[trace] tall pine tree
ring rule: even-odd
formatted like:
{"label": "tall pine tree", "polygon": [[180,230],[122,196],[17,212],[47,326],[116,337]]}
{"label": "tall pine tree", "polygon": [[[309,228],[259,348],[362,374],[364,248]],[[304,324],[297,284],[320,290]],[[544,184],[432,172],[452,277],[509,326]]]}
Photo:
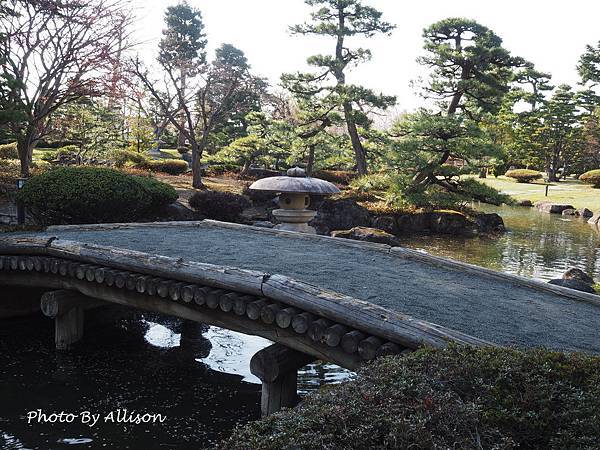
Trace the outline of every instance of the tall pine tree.
{"label": "tall pine tree", "polygon": [[333,55],[314,55],[308,59],[308,64],[318,69],[316,73],[286,75],[282,76],[284,85],[296,95],[318,99],[324,103],[321,110],[333,113],[337,110],[342,112],[355,156],[356,168],[360,175],[364,175],[368,172],[366,152],[359,131],[359,127],[369,127],[371,122],[366,112],[370,109],[384,109],[395,104],[395,98],[377,93],[363,86],[348,84],[346,78],[348,70],[352,67],[371,58],[371,51],[361,48],[352,49],[347,46],[347,39],[358,36],[370,38],[378,34],[389,34],[396,26],[382,20],[382,13],[374,8],[363,4],[360,0],[304,0],[308,5],[318,8],[311,15],[312,21],[291,27],[292,34],[325,36],[331,38],[336,43]]}
{"label": "tall pine tree", "polygon": [[[206,64],[206,53],[205,49],[207,42],[205,38],[204,29],[201,12],[191,7],[186,1],[166,9],[165,20],[166,27],[163,31],[163,37],[159,44],[159,55],[158,60],[166,72],[177,77],[174,81],[178,86],[179,100],[181,110],[179,114],[179,122],[183,128],[185,121],[185,116],[183,104],[186,100],[188,78],[192,77]],[[185,147],[186,143],[185,134],[179,131],[177,144],[179,148]]]}

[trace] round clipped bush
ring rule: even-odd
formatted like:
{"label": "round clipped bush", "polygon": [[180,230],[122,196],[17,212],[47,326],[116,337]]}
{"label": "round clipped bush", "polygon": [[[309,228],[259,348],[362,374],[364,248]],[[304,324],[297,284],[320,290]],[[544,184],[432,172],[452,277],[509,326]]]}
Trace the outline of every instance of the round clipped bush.
{"label": "round clipped bush", "polygon": [[185,173],[188,169],[188,165],[186,161],[179,159],[159,159],[157,160],[150,160],[145,164],[145,168],[155,172],[160,172],[172,175],[179,175]]}
{"label": "round clipped bush", "polygon": [[11,180],[12,183],[14,178],[20,177],[20,171],[21,167],[20,160],[16,159],[6,159],[0,161],[0,179],[4,179]]}
{"label": "round clipped bush", "polygon": [[207,218],[217,220],[229,222],[235,222],[239,221],[242,211],[251,206],[249,200],[243,196],[228,192],[212,191],[207,190],[198,192],[191,197],[189,201],[190,206]]}
{"label": "round clipped bush", "polygon": [[130,166],[142,168],[148,164],[149,160],[148,156],[143,153],[128,150],[124,149],[119,149],[111,151],[110,158],[113,160],[115,167],[121,168],[126,166]]}
{"label": "round clipped bush", "polygon": [[0,159],[5,160],[12,160],[19,159],[19,157],[17,148],[17,144],[15,141],[14,143],[4,144],[0,145]]}
{"label": "round clipped bush", "polygon": [[596,169],[587,172],[581,175],[580,174],[579,180],[586,184],[594,185],[592,186],[595,188],[600,188],[600,169]]}
{"label": "round clipped bush", "polygon": [[513,169],[515,170],[510,170],[505,173],[505,176],[515,179],[519,183],[528,183],[537,179],[542,178],[542,174],[538,171],[526,169]]}
{"label": "round clipped bush", "polygon": [[125,222],[136,221],[158,213],[165,207],[176,200],[178,196],[173,187],[150,178],[129,175],[113,169],[93,167],[61,167],[31,178],[18,195],[36,222],[41,225]]}
{"label": "round clipped bush", "polygon": [[581,354],[568,354],[538,350],[524,352],[497,348],[478,349],[452,346],[444,350],[424,349],[403,357],[383,357],[360,371],[356,379],[336,386],[327,386],[303,401],[297,408],[284,411],[237,429],[229,439],[219,445],[223,449],[408,449],[564,449],[597,448],[600,437],[600,357]]}

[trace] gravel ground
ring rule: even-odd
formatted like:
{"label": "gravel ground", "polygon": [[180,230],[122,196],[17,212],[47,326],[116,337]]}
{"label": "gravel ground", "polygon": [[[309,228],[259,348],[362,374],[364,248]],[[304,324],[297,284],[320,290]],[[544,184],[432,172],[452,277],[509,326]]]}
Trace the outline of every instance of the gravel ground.
{"label": "gravel ground", "polygon": [[243,231],[221,228],[164,228],[127,229],[106,231],[71,231],[51,232],[60,238],[126,248],[156,254],[221,265],[227,265],[285,275],[358,298],[481,338],[500,344],[522,347],[545,347],[558,350],[600,353],[600,307],[506,282],[399,258],[372,249],[360,249],[327,240],[302,240],[249,230]]}

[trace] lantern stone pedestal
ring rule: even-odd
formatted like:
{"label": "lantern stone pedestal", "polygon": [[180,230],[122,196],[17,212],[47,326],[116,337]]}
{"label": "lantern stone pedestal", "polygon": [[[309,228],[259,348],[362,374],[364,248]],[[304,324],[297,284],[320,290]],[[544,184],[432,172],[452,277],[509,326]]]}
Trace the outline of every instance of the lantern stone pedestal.
{"label": "lantern stone pedestal", "polygon": [[303,209],[302,210],[282,209],[277,209],[272,212],[275,217],[280,223],[273,228],[286,231],[292,231],[312,234],[316,234],[316,230],[308,224],[316,215],[316,211]]}

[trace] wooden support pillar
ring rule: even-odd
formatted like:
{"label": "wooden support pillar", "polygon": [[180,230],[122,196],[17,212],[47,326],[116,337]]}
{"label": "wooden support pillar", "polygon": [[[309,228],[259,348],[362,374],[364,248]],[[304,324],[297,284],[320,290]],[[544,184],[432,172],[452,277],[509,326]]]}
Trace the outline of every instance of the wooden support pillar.
{"label": "wooden support pillar", "polygon": [[208,328],[202,324],[194,321],[184,320],[181,327],[180,348],[183,354],[192,358],[204,358],[208,356],[212,347],[210,340],[203,336],[203,334]]}
{"label": "wooden support pillar", "polygon": [[285,407],[293,407],[298,403],[297,388],[297,373],[298,369],[314,361],[315,357],[297,351],[276,343],[256,353],[252,358],[250,364],[251,372],[262,381],[261,404],[261,416],[267,416],[276,412]]}
{"label": "wooden support pillar", "polygon": [[82,338],[83,334],[84,310],[102,305],[104,302],[84,296],[78,292],[65,290],[50,291],[43,294],[40,303],[43,314],[51,318],[55,319],[55,344],[57,350],[69,350],[71,346]]}

